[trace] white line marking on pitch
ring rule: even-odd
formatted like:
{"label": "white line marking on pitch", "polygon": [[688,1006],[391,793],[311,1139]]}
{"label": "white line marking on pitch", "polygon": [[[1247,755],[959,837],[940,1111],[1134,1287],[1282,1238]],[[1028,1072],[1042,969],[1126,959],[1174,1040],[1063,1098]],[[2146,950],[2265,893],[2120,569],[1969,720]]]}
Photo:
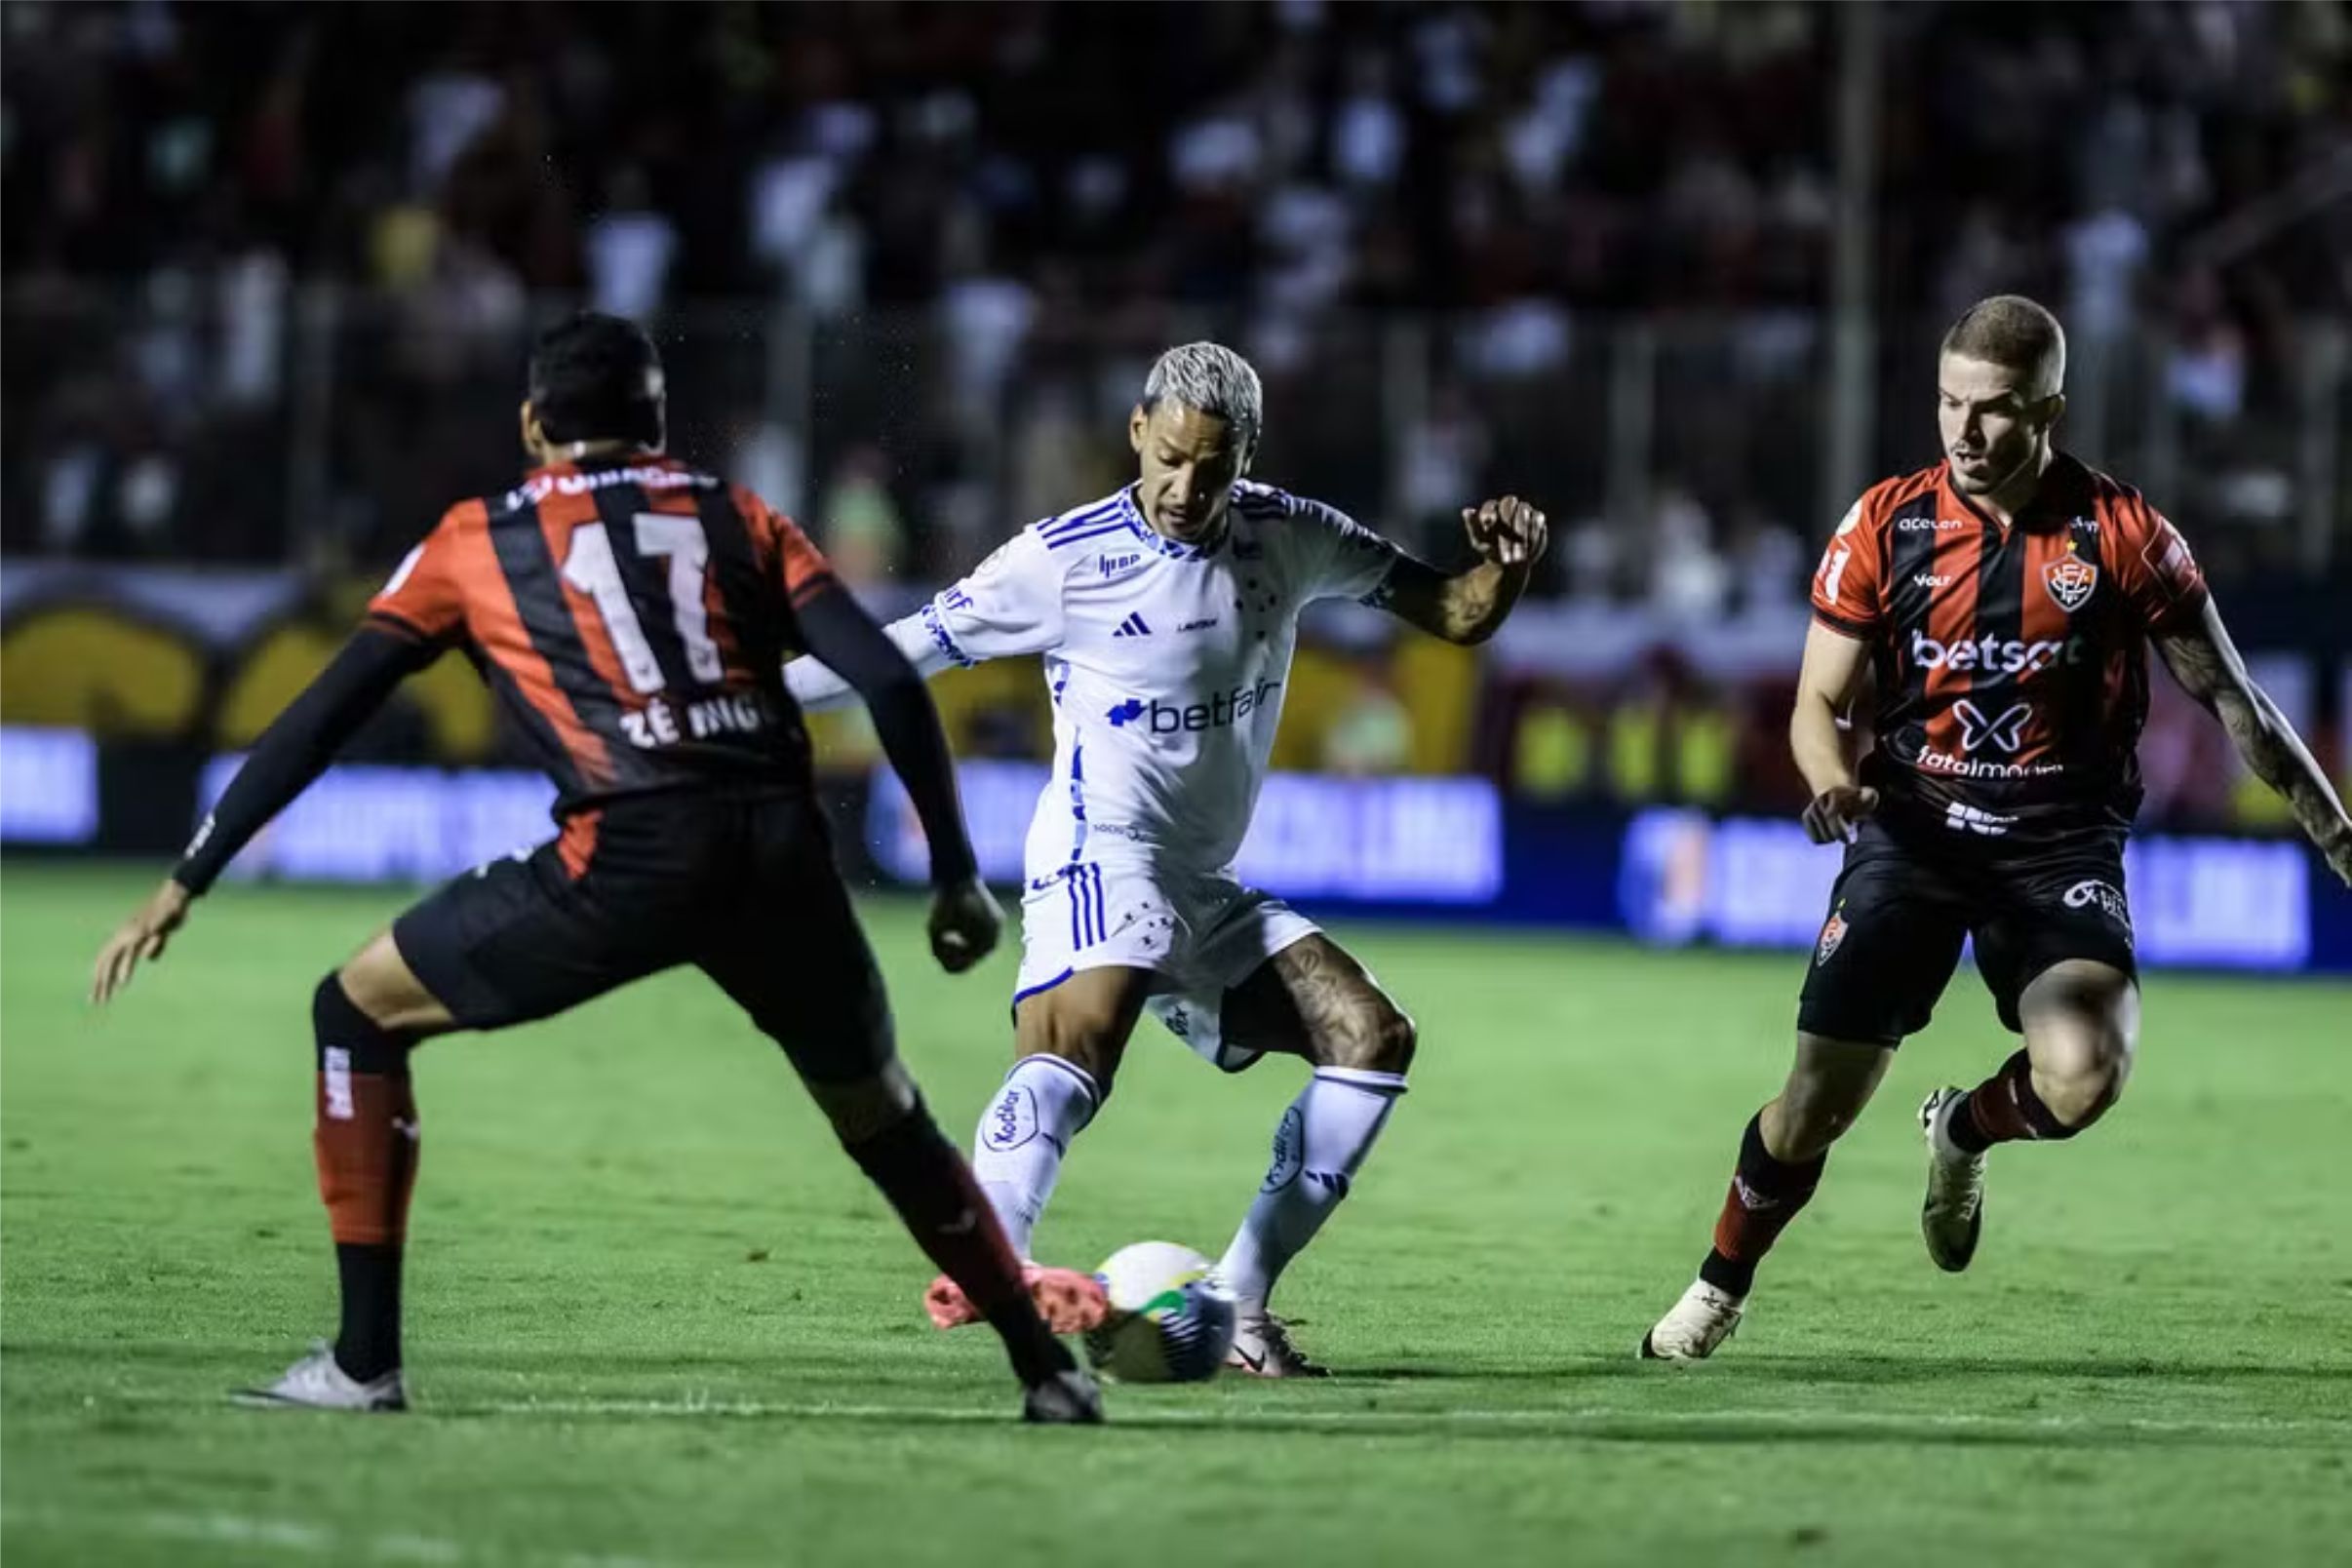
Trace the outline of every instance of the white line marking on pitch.
{"label": "white line marking on pitch", "polygon": [[23,1527],[102,1536],[125,1536],[262,1548],[316,1557],[347,1559],[356,1554],[372,1561],[405,1564],[454,1565],[472,1562],[540,1562],[559,1568],[677,1568],[677,1564],[626,1555],[557,1553],[516,1558],[508,1548],[473,1548],[454,1540],[405,1532],[366,1535],[346,1534],[322,1525],[222,1512],[85,1513],[59,1509],[10,1508],[0,1511],[0,1521]]}

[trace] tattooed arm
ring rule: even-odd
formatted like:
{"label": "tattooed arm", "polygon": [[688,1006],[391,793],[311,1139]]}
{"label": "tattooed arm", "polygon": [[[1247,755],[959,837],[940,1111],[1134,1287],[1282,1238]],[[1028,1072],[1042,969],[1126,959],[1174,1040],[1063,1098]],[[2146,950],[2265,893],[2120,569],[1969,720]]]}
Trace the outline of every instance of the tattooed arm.
{"label": "tattooed arm", "polygon": [[1487,642],[1522,594],[1548,538],[1546,516],[1531,504],[1510,496],[1463,511],[1464,526],[1480,562],[1466,571],[1450,576],[1409,556],[1398,560],[1384,585],[1378,603],[1403,620],[1445,641],[1467,646]]}
{"label": "tattooed arm", "polygon": [[2182,688],[2221,722],[2250,769],[2289,803],[2299,826],[2319,848],[2337,876],[2352,885],[2352,822],[2318,764],[2278,708],[2251,678],[2215,606],[2208,600],[2198,620],[2184,629],[2156,639],[2157,648]]}

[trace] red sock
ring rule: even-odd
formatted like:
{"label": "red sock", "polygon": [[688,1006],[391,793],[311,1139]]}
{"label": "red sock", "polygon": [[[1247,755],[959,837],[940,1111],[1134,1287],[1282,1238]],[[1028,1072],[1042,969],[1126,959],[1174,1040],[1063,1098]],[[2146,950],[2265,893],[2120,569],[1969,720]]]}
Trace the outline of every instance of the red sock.
{"label": "red sock", "polygon": [[1030,1300],[1018,1259],[961,1155],[945,1138],[921,1104],[878,1135],[849,1146],[847,1151],[888,1200],[927,1257],[962,1290],[1002,1337],[1017,1373],[1027,1385],[1040,1382],[1074,1363],[1048,1330]]}
{"label": "red sock", "polygon": [[365,1382],[400,1366],[401,1264],[419,1150],[418,1121],[408,1066],[410,1041],[375,1025],[352,1003],[335,977],[330,975],[314,996],[317,1070],[313,1144],[319,1186],[336,1248],[341,1288],[341,1328],[335,1343],[336,1359],[346,1373]]}
{"label": "red sock", "polygon": [[1947,1127],[1956,1145],[1973,1153],[2002,1142],[2028,1140],[2058,1141],[2071,1137],[2079,1129],[2062,1124],[2033,1088],[2030,1059],[2022,1048],[2014,1053],[1991,1077],[1970,1091],[1963,1106],[1953,1113]]}
{"label": "red sock", "polygon": [[408,1074],[388,1075],[352,1072],[346,1051],[329,1046],[319,1078],[313,1148],[321,1193],[329,1212],[332,1234],[336,1243],[399,1244],[405,1241],[407,1219],[415,1179],[419,1145],[417,1114]]}
{"label": "red sock", "polygon": [[1745,1127],[1737,1166],[1715,1228],[1713,1248],[1699,1270],[1702,1279],[1733,1294],[1744,1296],[1751,1288],[1755,1269],[1787,1225],[1813,1196],[1825,1164],[1825,1154],[1801,1163],[1783,1162],[1767,1151],[1761,1134],[1759,1114]]}

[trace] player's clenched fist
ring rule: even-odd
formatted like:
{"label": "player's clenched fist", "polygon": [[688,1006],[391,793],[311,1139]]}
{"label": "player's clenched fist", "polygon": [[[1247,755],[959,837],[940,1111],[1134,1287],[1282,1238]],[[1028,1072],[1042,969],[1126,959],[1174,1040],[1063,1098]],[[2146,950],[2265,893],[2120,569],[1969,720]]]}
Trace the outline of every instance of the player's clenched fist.
{"label": "player's clenched fist", "polygon": [[1465,508],[1462,515],[1471,544],[1481,558],[1508,567],[1531,565],[1542,556],[1548,542],[1548,521],[1543,511],[1513,495],[1487,501],[1474,509]]}
{"label": "player's clenched fist", "polygon": [[1879,792],[1873,788],[1859,786],[1836,786],[1818,795],[1804,810],[1802,820],[1812,842],[1818,844],[1856,841],[1861,821],[1875,813],[1879,804]]}
{"label": "player's clenched fist", "polygon": [[931,948],[938,962],[950,973],[962,973],[986,958],[997,947],[1003,924],[1001,911],[990,890],[975,878],[940,887],[935,891],[928,925]]}

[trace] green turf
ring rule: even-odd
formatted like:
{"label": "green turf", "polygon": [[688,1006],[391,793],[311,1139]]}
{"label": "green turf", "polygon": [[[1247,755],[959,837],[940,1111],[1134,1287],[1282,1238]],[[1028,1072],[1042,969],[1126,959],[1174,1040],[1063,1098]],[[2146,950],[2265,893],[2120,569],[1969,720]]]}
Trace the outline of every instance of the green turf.
{"label": "green turf", "polygon": [[[1,894],[5,1291],[2,1548],[11,1563],[1088,1563],[1904,1562],[2319,1562],[2352,1537],[2352,1231],[2342,1219],[2343,1128],[2352,1122],[2352,990],[2159,976],[2149,988],[2143,1063],[2116,1118],[2077,1145],[1996,1155],[1983,1253],[1964,1279],[1937,1274],[1914,1231],[1921,1158],[1908,1112],[1933,1082],[1978,1078],[2008,1050],[1965,974],[1935,1032],[1912,1044],[1770,1268],[1742,1337],[1704,1369],[1647,1367],[1630,1352],[1702,1252],[1741,1125],[1783,1071],[1798,960],[1659,954],[1599,942],[1359,927],[1345,931],[1424,1025],[1415,1085],[1352,1200],[1284,1290],[1306,1345],[1348,1374],[1327,1384],[1114,1391],[1110,1430],[1025,1431],[986,1334],[934,1335],[916,1308],[925,1272],[764,1045],[696,978],[652,982],[551,1025],[431,1045],[419,1066],[426,1153],[412,1248],[412,1417],[370,1421],[228,1409],[222,1390],[275,1370],[331,1322],[331,1278],[308,1156],[310,985],[398,905],[395,895],[226,889],[109,1017],[79,1003],[88,956],[145,884],[125,875],[11,865]],[[1299,1075],[1280,1062],[1229,1081],[1149,1032],[1102,1120],[1078,1148],[1040,1250],[1078,1264],[1148,1235],[1218,1250],[1257,1182],[1270,1130]],[[929,972],[909,905],[871,910],[912,1062],[959,1137],[1002,1069],[1009,956],[961,983]]]}

